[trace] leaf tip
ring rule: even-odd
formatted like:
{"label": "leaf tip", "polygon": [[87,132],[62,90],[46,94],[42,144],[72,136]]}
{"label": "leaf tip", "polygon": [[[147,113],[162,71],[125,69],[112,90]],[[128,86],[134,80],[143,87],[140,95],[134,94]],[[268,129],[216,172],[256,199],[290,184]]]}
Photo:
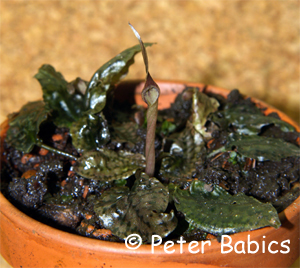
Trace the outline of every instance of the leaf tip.
{"label": "leaf tip", "polygon": [[139,34],[136,29],[132,26],[132,23],[131,25],[129,21],[129,25],[134,33],[140,44],[143,58],[145,66],[146,72],[148,75],[148,58],[146,50],[143,42]]}

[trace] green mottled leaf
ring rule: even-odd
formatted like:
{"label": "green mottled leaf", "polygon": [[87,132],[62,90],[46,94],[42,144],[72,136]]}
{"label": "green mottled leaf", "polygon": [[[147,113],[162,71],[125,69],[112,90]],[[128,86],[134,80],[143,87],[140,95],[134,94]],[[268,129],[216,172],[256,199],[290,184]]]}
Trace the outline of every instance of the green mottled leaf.
{"label": "green mottled leaf", "polygon": [[242,134],[251,135],[255,135],[259,134],[262,128],[266,126],[273,125],[277,126],[284,132],[291,132],[295,131],[294,127],[284,121],[280,119],[268,116],[263,115],[259,109],[247,112],[243,111],[240,106],[227,109],[223,112],[218,114],[222,114],[222,118],[218,118],[215,114],[212,118],[213,121],[217,123],[226,127],[233,126],[236,130],[237,133]]}
{"label": "green mottled leaf", "polygon": [[136,233],[140,235],[144,242],[150,242],[153,234],[156,234],[165,237],[173,231],[177,225],[177,220],[172,210],[170,213],[165,213],[168,205],[169,197],[168,189],[154,177],[150,178],[144,172],[139,176],[137,176],[136,180],[131,190],[127,187],[124,186],[114,187],[109,190],[104,192],[94,206],[94,210],[104,228],[110,229],[113,234],[123,239],[125,239],[128,235]]}
{"label": "green mottled leaf", "polygon": [[192,178],[192,174],[196,171],[196,165],[200,158],[201,154],[205,150],[203,141],[199,133],[194,130],[191,124],[187,124],[187,127],[181,132],[177,138],[175,138],[170,148],[170,153],[165,155],[162,160],[159,175],[171,182],[182,185],[186,182],[186,179]]}
{"label": "green mottled leaf", "polygon": [[79,119],[71,125],[70,130],[70,134],[72,138],[72,143],[76,149],[80,152],[92,150],[99,148],[107,143],[110,139],[110,135],[107,123],[105,119],[103,114],[99,115],[86,114]]}
{"label": "green mottled leaf", "polygon": [[192,174],[196,171],[196,166],[194,162],[188,161],[184,158],[182,158],[178,156],[172,157],[174,156],[170,155],[168,156],[167,156],[162,159],[161,168],[159,172],[160,177],[162,177],[169,182],[175,183],[180,185],[182,186],[186,183],[187,179],[191,179],[192,178]]}
{"label": "green mottled leaf", "polygon": [[264,116],[263,114],[257,114],[235,113],[230,113],[230,111],[227,112],[226,118],[230,123],[232,125],[236,128],[236,130],[239,134],[243,134],[254,135],[259,133],[262,128],[262,127],[267,126],[272,124],[280,128],[282,131],[287,132],[291,132],[295,130],[291,125],[277,118]]}
{"label": "green mottled leaf", "polygon": [[78,159],[74,167],[74,171],[85,178],[106,181],[112,181],[118,179],[125,179],[134,174],[138,168],[145,168],[145,157],[140,154],[136,154],[129,152],[125,151],[121,151],[117,152],[107,149],[98,149],[98,151],[84,152],[82,156]]}
{"label": "green mottled leaf", "polygon": [[141,137],[137,135],[137,133],[138,125],[134,122],[127,122],[123,123],[113,123],[112,126],[111,135],[111,139],[114,141],[121,142],[119,143],[127,142],[129,146],[133,147],[137,142],[141,140]]}
{"label": "green mottled leaf", "polygon": [[175,139],[170,149],[170,155],[163,158],[162,160],[160,172],[159,174],[170,182],[182,184],[184,180],[191,178],[196,169],[196,163],[199,159],[201,152],[204,153],[204,142],[203,137],[206,137],[208,134],[205,129],[205,125],[209,114],[217,110],[219,104],[217,100],[209,97],[203,93],[197,88],[188,88],[185,92],[186,96],[190,96],[192,99],[192,120],[187,122],[186,127],[179,135],[178,139]]}
{"label": "green mottled leaf", "polygon": [[204,231],[216,235],[228,234],[256,229],[267,226],[271,226],[277,228],[280,226],[280,221],[274,207],[269,203],[262,203],[252,197],[249,197],[242,193],[232,196],[221,187],[214,185],[208,185],[201,181],[193,181],[189,190],[181,190],[177,185],[174,194],[174,202],[177,209],[185,215],[185,218],[191,225]]}
{"label": "green mottled leaf", "polygon": [[286,142],[281,139],[259,136],[241,136],[237,135],[230,141],[226,144],[225,149],[230,150],[235,147],[238,153],[245,157],[252,158],[261,161],[271,160],[272,161],[279,161],[284,158],[291,156],[299,156],[300,152],[300,148],[295,145],[291,143]]}
{"label": "green mottled leaf", "polygon": [[51,65],[45,65],[40,68],[38,73],[34,77],[38,80],[42,87],[44,101],[46,105],[47,109],[50,109],[54,122],[57,126],[65,126],[69,127],[71,123],[79,119],[82,114],[84,107],[83,94],[79,91],[71,90],[71,84],[68,83],[61,74],[54,69]]}
{"label": "green mottled leaf", "polygon": [[[134,56],[141,51],[140,45],[137,45],[132,47],[125,50],[110,60],[98,69],[94,74],[89,82],[85,97],[86,105],[95,113],[101,112],[105,105],[107,92],[125,75],[127,74],[129,68],[134,62]],[[154,43],[146,43],[145,46],[150,46]]]}
{"label": "green mottled leaf", "polygon": [[45,107],[44,102],[40,101],[30,102],[23,106],[19,112],[14,114],[9,117],[9,128],[7,132],[6,140],[9,145],[17,149],[26,153],[30,152],[32,150],[33,146],[39,143],[38,135],[40,126],[41,123],[46,120],[49,112]]}

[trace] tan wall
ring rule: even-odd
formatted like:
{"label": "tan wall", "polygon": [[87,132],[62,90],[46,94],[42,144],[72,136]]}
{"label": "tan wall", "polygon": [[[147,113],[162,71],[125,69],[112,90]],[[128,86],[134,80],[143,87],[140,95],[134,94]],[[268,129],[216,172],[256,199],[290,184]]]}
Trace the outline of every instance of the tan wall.
{"label": "tan wall", "polygon": [[[18,110],[26,101],[38,99],[42,97],[39,85],[32,77],[43,63],[49,63],[62,73],[68,81],[78,76],[88,80],[97,68],[119,52],[138,42],[126,22],[130,21],[140,33],[144,41],[157,42],[157,45],[149,49],[150,70],[153,78],[184,80],[203,82],[230,89],[238,88],[244,93],[261,99],[285,111],[295,120],[299,119],[299,0],[268,0],[238,1],[233,0],[221,1],[216,0],[194,1],[82,1],[57,1],[53,0],[33,1],[1,1],[1,50],[0,82],[1,96],[0,121],[4,120],[7,113]],[[140,54],[136,58],[137,64],[131,68],[128,78],[144,78],[144,70]]]}

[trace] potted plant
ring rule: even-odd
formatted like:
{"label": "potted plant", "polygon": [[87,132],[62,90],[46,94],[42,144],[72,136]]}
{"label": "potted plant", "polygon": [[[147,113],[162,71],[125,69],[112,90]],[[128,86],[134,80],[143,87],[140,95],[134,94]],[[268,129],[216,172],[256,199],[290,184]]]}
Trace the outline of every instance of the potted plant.
{"label": "potted plant", "polygon": [[[238,91],[229,92],[215,87],[189,83],[154,82],[149,73],[146,49],[152,43],[143,44],[139,35],[131,26],[140,44],[124,51],[98,69],[89,82],[78,78],[69,83],[51,65],[43,65],[36,76],[43,88],[43,100],[27,104],[17,113],[10,115],[1,133],[2,166],[1,171],[1,253],[12,266],[123,267],[136,267],[147,260],[147,267],[182,267],[253,266],[288,267],[297,257],[299,250],[299,196],[298,184],[299,178],[298,155],[299,149],[298,126],[283,114],[259,101],[244,98]],[[133,62],[133,58],[138,51],[142,51],[146,69],[146,82],[133,82],[117,83]],[[142,105],[142,98],[149,108]],[[267,116],[262,113],[272,113]]]}

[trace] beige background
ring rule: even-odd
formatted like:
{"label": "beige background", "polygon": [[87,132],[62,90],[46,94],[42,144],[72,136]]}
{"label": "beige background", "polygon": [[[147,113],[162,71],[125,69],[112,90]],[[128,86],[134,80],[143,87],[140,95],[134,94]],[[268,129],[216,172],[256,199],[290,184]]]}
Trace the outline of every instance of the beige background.
{"label": "beige background", "polygon": [[[129,21],[136,27],[145,42],[158,42],[153,48],[148,49],[151,73],[154,78],[182,80],[208,83],[229,89],[238,88],[247,95],[259,98],[284,111],[295,120],[299,122],[299,103],[300,99],[299,84],[299,19],[299,0],[257,0],[247,1],[243,0],[167,1],[124,1],[83,1],[79,0],[69,1],[42,0],[28,1],[1,0],[0,4],[1,32],[0,61],[0,122],[6,118],[6,114],[18,110],[25,102],[39,99],[42,95],[38,82],[32,78],[42,64],[49,63],[64,75],[67,80],[71,80],[79,76],[88,81],[97,68],[121,51],[138,43],[127,23]],[[127,79],[144,78],[145,74],[140,54],[136,58],[137,64],[131,67]]]}
{"label": "beige background", "polygon": [[[157,42],[157,45],[149,49],[150,69],[153,77],[163,79],[187,80],[208,83],[229,89],[238,88],[244,93],[261,99],[285,111],[295,120],[299,119],[299,0],[261,0],[245,1],[233,0],[221,1],[217,0],[193,1],[83,1],[79,0],[71,1],[39,0],[31,1],[9,1],[1,0],[1,40],[0,55],[1,59],[0,80],[1,98],[0,121],[4,120],[7,113],[17,110],[27,101],[41,98],[40,86],[32,77],[43,63],[51,64],[64,75],[68,81],[78,76],[88,80],[96,69],[116,54],[138,42],[126,23],[130,21],[140,33],[144,41]],[[140,55],[136,57],[137,65],[132,67],[127,78],[143,78],[145,74]]]}

